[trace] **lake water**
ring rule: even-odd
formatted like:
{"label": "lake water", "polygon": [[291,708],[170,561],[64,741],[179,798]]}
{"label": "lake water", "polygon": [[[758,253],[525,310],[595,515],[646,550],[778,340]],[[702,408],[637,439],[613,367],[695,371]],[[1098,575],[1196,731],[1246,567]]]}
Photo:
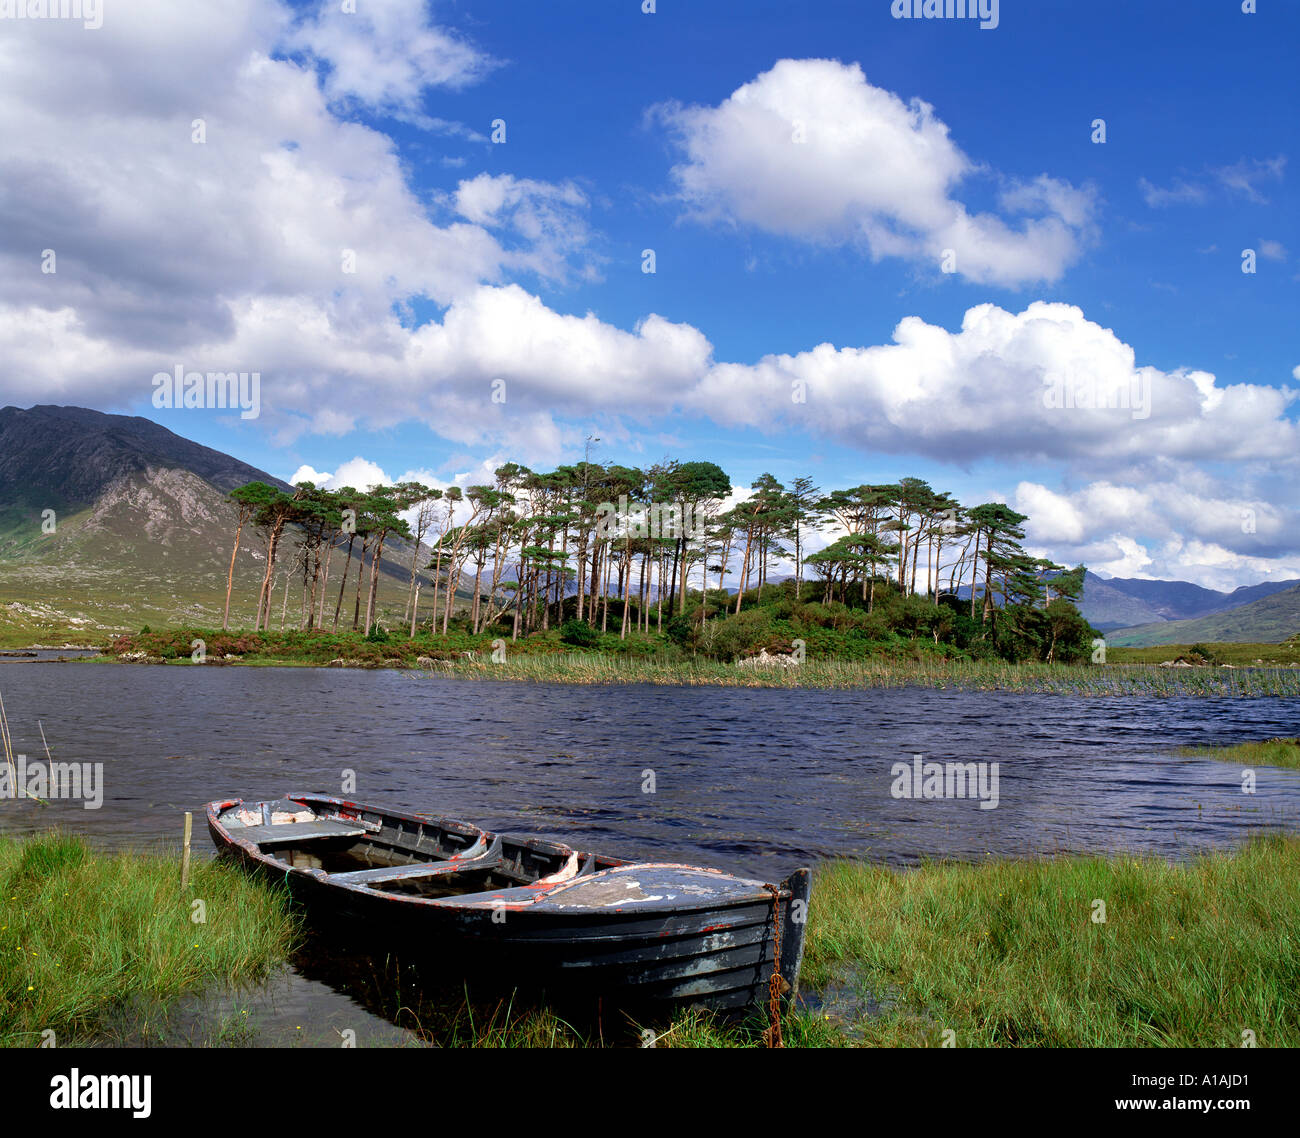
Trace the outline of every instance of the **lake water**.
{"label": "lake water", "polygon": [[[275,797],[287,791],[342,792],[346,771],[355,774],[354,799],[459,817],[492,829],[539,834],[624,858],[692,861],[773,881],[817,859],[850,855],[903,866],[928,857],[1028,856],[1035,853],[1145,851],[1177,859],[1207,848],[1231,848],[1258,830],[1300,830],[1300,773],[1258,767],[1254,794],[1243,793],[1241,765],[1174,756],[1174,747],[1300,734],[1300,701],[1089,698],[903,689],[835,691],[702,687],[541,685],[456,679],[413,672],[278,668],[195,668],[0,660],[0,683],[17,753],[43,758],[38,719],[57,761],[103,762],[103,806],[0,801],[0,831],[34,831],[58,823],[105,847],[179,846],[183,814],[219,797]],[[920,753],[929,761],[998,763],[998,807],[980,810],[977,800],[902,800],[891,796],[892,765]],[[341,982],[300,969],[279,978],[272,1023],[283,1033],[316,987],[321,1001],[344,999]]]}
{"label": "lake water", "polygon": [[[94,811],[75,803],[0,802],[0,827],[11,832],[62,824],[109,848],[179,840],[182,813],[221,797],[264,797],[302,789],[341,794],[346,771],[355,772],[354,799],[461,817],[493,829],[540,834],[626,858],[684,859],[773,879],[807,860],[847,854],[902,865],[924,857],[1144,850],[1171,856],[1238,843],[1253,829],[1296,828],[1300,817],[1300,773],[1259,767],[1255,794],[1243,794],[1241,765],[1173,756],[1175,746],[1300,734],[1300,701],[1073,698],[1046,695],[897,689],[835,691],[635,685],[599,687],[463,680],[412,672],[282,668],[200,668],[1,661],[0,678],[16,752],[43,758],[39,719],[56,760],[103,763],[103,804]],[[984,811],[974,800],[902,800],[891,797],[892,766],[919,753],[933,761],[999,763],[999,806]]]}

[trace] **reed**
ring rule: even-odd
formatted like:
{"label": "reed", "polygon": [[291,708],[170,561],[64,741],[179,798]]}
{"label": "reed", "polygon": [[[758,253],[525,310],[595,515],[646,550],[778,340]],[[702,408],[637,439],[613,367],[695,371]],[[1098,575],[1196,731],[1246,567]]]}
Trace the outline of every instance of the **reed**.
{"label": "reed", "polygon": [[868,659],[864,660],[811,659],[795,668],[750,669],[711,660],[659,661],[596,653],[518,655],[496,664],[485,658],[441,663],[434,673],[465,678],[577,684],[614,684],[641,683],[702,686],[845,689],[918,687],[975,691],[1006,691],[1086,697],[1137,696],[1167,698],[1187,696],[1245,698],[1300,696],[1300,670],[1284,668],[1240,669],[1165,669],[1154,666],[1057,665],[984,661]]}

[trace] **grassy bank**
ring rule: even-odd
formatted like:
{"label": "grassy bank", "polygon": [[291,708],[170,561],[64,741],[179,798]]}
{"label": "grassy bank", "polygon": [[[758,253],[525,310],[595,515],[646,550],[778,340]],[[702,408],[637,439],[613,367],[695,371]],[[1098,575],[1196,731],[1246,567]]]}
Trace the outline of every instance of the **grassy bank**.
{"label": "grassy bank", "polygon": [[[178,860],[158,855],[96,855],[81,838],[53,835],[21,841],[0,838],[0,1046],[36,1046],[50,1030],[61,1047],[90,1037],[106,1019],[128,1005],[148,1004],[159,1008],[211,982],[253,983],[288,952],[296,927],[281,897],[228,867],[200,860],[193,865],[189,890],[180,893]],[[195,924],[191,904],[196,899],[204,901],[206,921]]]}
{"label": "grassy bank", "polygon": [[1187,757],[1204,757],[1250,765],[1266,765],[1300,769],[1300,738],[1290,737],[1242,743],[1226,747],[1202,746],[1180,747],[1177,754]]}
{"label": "grassy bank", "polygon": [[[816,870],[801,987],[811,1000],[783,1026],[786,1046],[941,1046],[948,1030],[957,1046],[1093,1047],[1114,1046],[1238,1047],[1249,1030],[1260,1046],[1300,1046],[1300,890],[1300,838],[1258,838],[1238,853],[1209,855],[1180,866],[1144,858],[1077,858],[928,864],[908,871],[850,861],[825,864]],[[93,855],[78,838],[0,841],[0,1043],[35,1046],[50,1028],[61,1046],[90,1036],[114,1012],[143,1002],[157,1009],[209,984],[254,983],[289,952],[295,930],[278,897],[218,864],[197,864],[191,896],[207,900],[207,923],[192,924],[188,898],[180,896],[174,860],[155,857]],[[761,1047],[762,1013],[745,1024],[724,1024],[700,1013],[684,1013],[649,1036],[576,1028],[549,1009],[518,1010],[508,1000],[495,1008],[441,1007],[438,1029],[420,1033],[431,1043],[469,1047],[579,1047],[652,1042],[658,1047]],[[256,1043],[255,1025],[245,1020],[236,1032],[209,1032],[206,1040],[219,1046]],[[385,995],[409,1013],[395,1019],[412,1027],[409,992],[385,979]]]}
{"label": "grassy bank", "polygon": [[[1259,838],[1237,854],[1206,856],[1184,866],[1125,857],[929,866],[909,874],[847,862],[823,868],[818,881],[806,974],[809,983],[844,982],[885,1009],[856,1026],[859,1040],[876,1045],[937,1045],[945,1028],[955,1032],[957,1046],[1240,1046],[1248,1029],[1263,1046],[1300,1046],[1300,889],[1300,838]],[[1105,903],[1105,923],[1094,922],[1098,899]]]}
{"label": "grassy bank", "polygon": [[1294,638],[1282,643],[1217,642],[1206,644],[1185,644],[1144,647],[1107,646],[1107,661],[1116,664],[1153,664],[1184,659],[1191,663],[1201,662],[1210,666],[1230,665],[1234,667],[1277,667],[1300,666],[1300,639]]}
{"label": "grassy bank", "polygon": [[[365,638],[353,633],[225,633],[193,628],[144,632],[115,639],[109,650],[110,658],[176,666],[332,666],[415,669],[460,678],[582,684],[650,684],[848,689],[915,686],[983,691],[1010,691],[1085,696],[1300,696],[1300,668],[1225,669],[1201,668],[1170,669],[1144,665],[1041,664],[955,658],[918,648],[850,659],[811,655],[798,667],[755,667],[696,656],[651,637],[610,638],[592,650],[573,650],[554,632],[516,641],[496,640],[504,649],[504,660],[494,660],[493,637],[454,632],[448,636]],[[202,640],[204,663],[192,660],[192,645]]]}

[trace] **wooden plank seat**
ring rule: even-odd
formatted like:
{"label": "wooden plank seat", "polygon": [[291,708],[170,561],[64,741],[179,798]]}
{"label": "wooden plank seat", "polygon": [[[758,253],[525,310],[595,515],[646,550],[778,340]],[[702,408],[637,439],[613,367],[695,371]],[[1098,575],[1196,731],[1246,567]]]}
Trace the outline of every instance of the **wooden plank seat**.
{"label": "wooden plank seat", "polygon": [[348,884],[370,885],[402,880],[414,879],[494,868],[502,863],[501,838],[497,837],[489,848],[483,839],[460,854],[447,859],[429,862],[414,862],[399,866],[386,866],[329,874],[330,881]]}
{"label": "wooden plank seat", "polygon": [[239,827],[232,827],[229,832],[234,837],[250,841],[258,845],[293,843],[304,840],[334,837],[360,837],[369,833],[366,829],[330,819],[317,819],[312,821]]}

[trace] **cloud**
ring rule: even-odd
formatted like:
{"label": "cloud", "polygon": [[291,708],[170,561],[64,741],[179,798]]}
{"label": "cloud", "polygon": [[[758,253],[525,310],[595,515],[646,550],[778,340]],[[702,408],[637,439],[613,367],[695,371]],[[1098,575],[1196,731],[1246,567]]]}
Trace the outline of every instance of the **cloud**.
{"label": "cloud", "polygon": [[1171,186],[1162,188],[1155,185],[1145,177],[1140,177],[1138,184],[1148,207],[1158,208],[1178,204],[1205,204],[1211,199],[1210,186],[1242,195],[1256,204],[1266,204],[1268,200],[1257,188],[1263,183],[1282,180],[1286,163],[1285,155],[1269,159],[1243,159],[1230,166],[1207,169],[1194,180],[1176,179]]}
{"label": "cloud", "polygon": [[1217,168],[1211,172],[1223,186],[1245,196],[1248,200],[1260,204],[1266,204],[1268,200],[1258,188],[1261,183],[1283,180],[1286,157],[1281,155],[1271,159],[1243,159],[1231,166]]}
{"label": "cloud", "polygon": [[1270,239],[1260,239],[1259,244],[1259,255],[1264,258],[1281,262],[1287,259],[1286,249],[1281,242]]}
{"label": "cloud", "polygon": [[1300,577],[1300,553],[1294,544],[1300,513],[1293,504],[1273,504],[1237,482],[1215,480],[1191,470],[1180,470],[1176,478],[1155,480],[1135,487],[1102,480],[1071,490],[1053,490],[1039,483],[1021,481],[1014,494],[1015,509],[1028,515],[1026,546],[1071,564],[1083,563],[1107,575],[1189,580],[1209,588],[1233,589],[1247,576],[1256,580]]}
{"label": "cloud", "polygon": [[302,18],[283,38],[282,47],[307,54],[321,69],[323,90],[331,104],[362,107],[399,118],[413,119],[421,125],[457,132],[452,124],[426,117],[421,110],[423,95],[432,88],[443,87],[455,90],[476,83],[500,64],[450,30],[431,24],[425,0],[362,0],[349,12],[336,0],[319,0],[315,12]]}
{"label": "cloud", "polygon": [[585,217],[589,204],[587,196],[573,181],[559,184],[484,173],[460,183],[456,192],[445,199],[466,221],[501,234],[513,234],[521,240],[521,248],[508,267],[531,271],[540,276],[561,281],[569,277],[570,261],[577,261],[579,273],[588,280],[595,279],[597,258],[589,251],[593,238]]}
{"label": "cloud", "polygon": [[[392,138],[332,112],[314,70],[269,54],[289,25],[288,9],[254,0],[230,0],[217,13],[208,5],[139,1],[120,10],[95,34],[66,35],[58,21],[12,21],[0,43],[0,247],[0,345],[6,345],[12,397],[125,405],[150,395],[152,374],[175,367],[260,372],[269,398],[267,418],[284,441],[305,428],[330,434],[351,431],[363,406],[330,390],[338,370],[367,384],[384,381],[412,345],[397,315],[421,299],[444,307],[521,273],[559,280],[597,264],[583,214],[588,200],[575,186],[508,178],[470,180],[481,191],[496,185],[502,201],[479,225],[454,214],[440,226],[410,186]],[[313,347],[313,340],[338,350],[333,359]],[[41,271],[48,248],[55,272]]]}
{"label": "cloud", "polygon": [[1204,187],[1180,180],[1176,181],[1171,187],[1165,188],[1157,187],[1144,177],[1140,177],[1138,183],[1147,205],[1156,208],[1176,204],[1203,204],[1208,198],[1208,193]]}
{"label": "cloud", "polygon": [[[263,428],[277,442],[418,421],[442,438],[539,466],[572,458],[594,426],[610,445],[634,445],[693,420],[836,441],[861,453],[915,456],[946,464],[1041,460],[1092,488],[1084,498],[1062,486],[1037,491],[1043,541],[1103,553],[1106,565],[1142,559],[1174,565],[1196,547],[1273,566],[1300,529],[1288,505],[1300,450],[1291,414],[1295,386],[1238,383],[1192,368],[1164,371],[1141,361],[1120,335],[1068,304],[976,305],[954,330],[907,315],[884,344],[831,345],[743,360],[719,360],[704,330],[649,311],[629,327],[548,306],[514,278],[529,274],[560,281],[598,265],[588,189],[500,173],[465,178],[435,201],[413,191],[392,138],[344,117],[328,92],[329,72],[275,54],[292,14],[271,0],[230,0],[221,7],[141,1],[117,10],[94,35],[72,35],[56,21],[12,21],[0,49],[0,354],[6,365],[5,400],[122,408],[149,398],[153,373],[173,369],[259,371]],[[1015,281],[1060,270],[1079,251],[1092,214],[1091,196],[1047,176],[1001,185],[1001,209],[1032,220],[1013,232],[1002,219],[969,215],[950,190],[976,171],[929,108],[869,86],[857,68],[824,61],[786,61],[715,108],[673,111],[688,152],[681,185],[693,210],[819,242],[863,240],[874,255],[920,256],[929,241],[960,241],[959,271]],[[1151,413],[1047,405],[1054,383],[1115,401],[1136,396]],[[778,169],[774,124],[790,127],[794,110],[805,114],[804,169]],[[1209,457],[1240,472],[1269,463],[1278,478],[1229,488],[1196,481]],[[354,483],[387,480],[378,464],[360,457],[327,473],[305,466],[297,474]],[[1260,525],[1251,542],[1232,530],[1235,508],[1256,508]],[[368,96],[404,106],[396,79]],[[488,482],[475,454],[454,477]],[[57,273],[41,273],[41,250],[57,253]],[[184,435],[186,411],[167,423]],[[1028,226],[1045,224],[1040,245]]]}
{"label": "cloud", "polygon": [[755,364],[718,363],[685,398],[685,405],[725,424],[772,430],[802,428],[866,451],[924,455],[944,462],[969,462],[984,458],[1072,461],[1086,467],[1157,456],[1194,461],[1212,453],[1220,461],[1272,458],[1290,463],[1300,451],[1300,435],[1285,411],[1300,395],[1295,387],[1220,383],[1214,375],[1198,370],[1163,371],[1137,362],[1133,348],[1071,304],[1034,302],[1017,314],[988,303],[968,309],[957,333],[909,316],[897,324],[891,344],[838,348],[826,343],[801,353],[765,356]]}
{"label": "cloud", "polygon": [[1094,194],[1043,174],[1027,181],[1003,178],[998,202],[1006,218],[990,213],[973,214],[951,194],[958,183],[981,171],[954,143],[933,107],[919,99],[908,101],[867,81],[859,65],[824,59],[785,60],[735,91],[717,107],[661,104],[651,116],[668,128],[685,159],[672,170],[680,198],[695,219],[745,225],[820,244],[861,244],[875,260],[894,256],[938,268],[947,250],[955,252],[955,271],[969,280],[1011,287],[1060,278],[1090,238]]}

